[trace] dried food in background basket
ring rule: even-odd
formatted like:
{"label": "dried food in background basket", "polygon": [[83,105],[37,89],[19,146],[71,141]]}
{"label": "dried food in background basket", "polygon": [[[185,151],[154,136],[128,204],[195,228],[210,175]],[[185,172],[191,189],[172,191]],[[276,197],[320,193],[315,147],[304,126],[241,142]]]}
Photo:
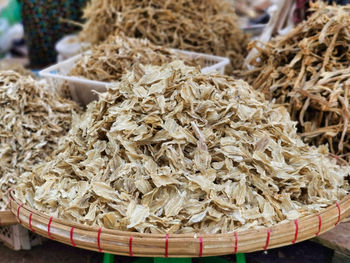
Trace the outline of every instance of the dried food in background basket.
{"label": "dried food in background basket", "polygon": [[348,193],[349,185],[343,178],[350,173],[350,166],[338,166],[335,160],[328,157],[326,147],[312,147],[305,145],[297,135],[295,126],[284,107],[277,107],[265,101],[261,93],[253,90],[246,82],[218,74],[202,74],[198,69],[186,66],[179,60],[162,66],[139,66],[124,76],[123,80],[100,95],[99,101],[89,104],[86,113],[74,121],[73,128],[61,142],[52,159],[35,167],[32,173],[27,173],[15,189],[16,198],[34,208],[52,216],[89,225],[102,226],[107,228],[148,233],[221,233],[273,225],[286,220],[290,220],[321,211],[342,198]]}
{"label": "dried food in background basket", "polygon": [[328,6],[322,3],[312,4],[314,13],[308,20],[300,24],[285,36],[277,37],[265,44],[259,43],[252,43],[250,48],[258,48],[259,54],[249,62],[255,69],[243,74],[245,79],[256,89],[263,91],[268,99],[275,99],[277,103],[285,104],[293,119],[299,122],[298,126],[302,136],[306,142],[310,142],[315,145],[329,144],[332,153],[344,157],[349,160],[350,145],[349,140],[350,129],[349,125],[350,115],[349,107],[350,95],[350,6]]}
{"label": "dried food in background basket", "polygon": [[84,15],[86,22],[80,36],[82,40],[87,42],[98,43],[105,40],[110,35],[115,33],[115,31],[125,33],[128,37],[145,38],[149,39],[152,43],[178,49],[216,55],[230,58],[231,64],[227,71],[241,67],[245,58],[248,39],[239,28],[237,24],[237,17],[234,9],[231,3],[226,0],[187,0],[181,1],[135,0],[124,1],[104,0],[92,0],[87,6],[84,11]]}
{"label": "dried food in background basket", "polygon": [[22,76],[30,76],[35,79],[36,79],[36,75],[31,71],[25,68],[23,63],[22,62],[22,61],[19,62],[13,61],[10,59],[4,59],[0,60],[0,72],[3,71],[14,71]]}
{"label": "dried food in background basket", "polygon": [[71,125],[73,111],[79,111],[78,107],[74,102],[61,98],[55,93],[46,89],[44,82],[35,81],[31,76],[23,76],[13,71],[1,71],[0,76],[0,165],[0,211],[6,209],[7,201],[7,191],[17,180],[19,176],[26,172],[31,171],[33,165],[45,160],[48,156],[57,146],[59,138],[65,134],[70,129]]}
{"label": "dried food in background basket", "polygon": [[148,64],[161,66],[163,64],[180,59],[184,61],[188,65],[196,66],[196,61],[187,56],[174,52],[167,48],[154,45],[146,39],[129,38],[122,33],[116,36],[112,35],[107,40],[100,44],[93,47],[89,53],[83,54],[81,58],[76,62],[75,67],[71,70],[70,75],[75,76],[81,76],[91,80],[110,82],[120,81],[123,75],[136,64]]}

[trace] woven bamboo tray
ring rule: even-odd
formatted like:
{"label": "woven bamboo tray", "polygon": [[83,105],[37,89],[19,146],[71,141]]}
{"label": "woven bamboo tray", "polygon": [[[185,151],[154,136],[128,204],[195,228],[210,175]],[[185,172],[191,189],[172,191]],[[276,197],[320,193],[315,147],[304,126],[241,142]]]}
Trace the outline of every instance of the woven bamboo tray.
{"label": "woven bamboo tray", "polygon": [[171,234],[167,235],[153,234],[144,234],[133,232],[120,231],[88,226],[74,223],[54,218],[34,210],[22,204],[13,198],[13,192],[9,192],[12,212],[16,215],[18,222],[27,228],[36,233],[60,242],[85,249],[114,254],[130,256],[155,257],[197,257],[225,255],[235,253],[244,253],[289,245],[311,238],[329,230],[339,223],[350,214],[350,194],[342,200],[319,214],[307,216],[291,222],[279,224],[270,228],[264,228],[256,230],[250,230],[226,234]]}
{"label": "woven bamboo tray", "polygon": [[0,226],[6,225],[10,225],[17,224],[17,222],[16,218],[12,212],[10,211],[12,210],[7,210],[5,211],[0,211]]}

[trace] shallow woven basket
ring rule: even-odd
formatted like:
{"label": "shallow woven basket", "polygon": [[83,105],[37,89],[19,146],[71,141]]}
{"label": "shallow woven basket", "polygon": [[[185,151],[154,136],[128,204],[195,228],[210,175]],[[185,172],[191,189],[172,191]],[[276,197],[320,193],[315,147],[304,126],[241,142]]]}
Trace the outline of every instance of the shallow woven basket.
{"label": "shallow woven basket", "polygon": [[193,257],[216,256],[242,252],[244,253],[289,245],[308,239],[327,231],[331,229],[350,214],[350,195],[346,196],[343,200],[328,208],[319,214],[307,216],[294,221],[279,224],[270,228],[266,228],[236,232],[227,234],[171,234],[167,235],[155,234],[144,234],[133,232],[120,231],[88,226],[54,218],[32,209],[22,204],[13,198],[13,192],[9,192],[12,212],[16,215],[18,222],[27,228],[41,235],[57,241],[81,248],[113,254],[131,256],[154,257]]}
{"label": "shallow woven basket", "polygon": [[15,216],[11,211],[12,210],[8,210],[4,211],[0,211],[0,226],[6,225],[10,225],[17,224],[17,220]]}

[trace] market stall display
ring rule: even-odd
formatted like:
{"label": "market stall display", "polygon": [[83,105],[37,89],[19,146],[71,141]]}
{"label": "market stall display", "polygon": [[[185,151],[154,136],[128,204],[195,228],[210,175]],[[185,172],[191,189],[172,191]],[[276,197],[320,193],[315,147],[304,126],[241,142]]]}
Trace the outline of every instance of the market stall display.
{"label": "market stall display", "polygon": [[[69,29],[81,25],[81,32],[67,36],[56,44],[59,62],[35,73],[0,60],[0,240],[14,249],[28,249],[41,242],[41,236],[73,246],[105,253],[104,262],[113,263],[113,254],[135,257],[154,257],[154,262],[159,263],[169,257],[177,257],[187,263],[193,258],[237,254],[237,263],[244,263],[244,253],[285,246],[315,237],[335,227],[350,215],[350,146],[348,142],[350,75],[350,6],[329,6],[324,3],[311,3],[311,16],[299,25],[294,26],[293,17],[302,1],[248,0],[183,0],[179,1],[135,0],[126,1],[90,0],[84,11],[84,24],[64,19],[70,17],[74,20],[86,1],[21,1],[23,15],[33,11],[36,15],[24,18],[32,70],[53,61],[55,39],[66,31],[53,34],[65,23],[70,23]],[[240,22],[251,22],[259,14],[264,14],[264,25],[240,29]],[[245,33],[263,31],[259,38]],[[258,40],[248,45],[248,37]],[[214,262],[214,257],[200,260]],[[153,259],[136,259],[137,263]],[[40,49],[32,51],[39,42]]]}
{"label": "market stall display", "polygon": [[[233,244],[239,238],[239,252],[259,250],[264,248],[290,244],[308,238],[331,228],[350,213],[347,176],[350,171],[349,166],[338,166],[335,159],[328,156],[326,147],[310,147],[303,143],[296,133],[295,125],[284,108],[274,106],[264,100],[263,96],[249,87],[245,82],[218,74],[203,74],[197,69],[177,61],[161,66],[139,66],[124,76],[122,81],[101,94],[99,101],[89,104],[86,113],[73,120],[73,126],[68,135],[62,139],[51,160],[38,165],[30,172],[23,174],[13,193],[12,210],[24,226],[41,234],[68,244],[94,250],[127,255],[144,256],[197,256],[221,255],[234,252]],[[270,236],[267,242],[266,233]]]}
{"label": "market stall display", "polygon": [[349,140],[349,121],[350,115],[349,111],[350,63],[350,6],[328,6],[324,4],[312,4],[314,12],[308,20],[300,24],[285,36],[277,37],[265,44],[259,43],[252,43],[250,47],[258,49],[259,54],[250,60],[250,64],[256,68],[251,71],[243,74],[248,82],[256,89],[263,91],[267,98],[286,105],[291,115],[292,119],[298,121],[298,128],[305,141],[317,145],[328,143],[331,152],[348,160],[350,147]]}
{"label": "market stall display", "polygon": [[226,0],[197,0],[175,1],[162,1],[148,0],[138,1],[134,0],[128,1],[98,0],[92,0],[87,6],[84,11],[84,15],[86,22],[83,29],[80,34],[82,41],[86,42],[99,43],[107,39],[109,35],[121,32],[125,33],[128,37],[145,38],[149,39],[152,43],[178,49],[229,57],[231,61],[231,66],[227,70],[240,68],[243,63],[248,39],[239,28],[237,24],[237,17],[231,3]]}
{"label": "market stall display", "polygon": [[58,139],[66,133],[70,128],[73,110],[79,111],[78,106],[72,102],[58,97],[54,92],[47,90],[44,83],[35,80],[30,76],[23,76],[13,71],[2,71],[0,74],[0,119],[1,117],[0,129],[0,211],[6,210],[8,201],[7,196],[7,191],[17,180],[22,174],[31,170],[32,166],[46,159],[47,157],[57,146]]}
{"label": "market stall display", "polygon": [[328,156],[326,147],[310,147],[303,143],[296,133],[295,125],[284,108],[271,105],[257,92],[253,90],[244,82],[219,74],[202,74],[197,68],[185,66],[180,60],[163,66],[138,66],[124,76],[122,82],[108,88],[107,92],[100,95],[99,101],[88,105],[86,113],[74,120],[72,129],[60,143],[51,160],[34,167],[33,171],[22,175],[16,187],[16,198],[33,208],[55,217],[87,225],[145,233],[222,233],[274,225],[287,220],[292,220],[321,211],[347,195],[349,187],[347,179],[350,167],[337,165],[335,160]]}

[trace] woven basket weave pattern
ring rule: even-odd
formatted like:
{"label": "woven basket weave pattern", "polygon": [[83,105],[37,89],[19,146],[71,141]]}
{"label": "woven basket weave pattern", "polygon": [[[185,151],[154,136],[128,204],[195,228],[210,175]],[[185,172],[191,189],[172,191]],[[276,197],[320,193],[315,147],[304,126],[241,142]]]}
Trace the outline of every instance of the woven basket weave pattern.
{"label": "woven basket weave pattern", "polygon": [[132,256],[163,257],[192,257],[225,255],[235,253],[245,253],[289,245],[308,239],[331,229],[343,219],[350,214],[350,196],[346,197],[338,203],[328,208],[319,214],[307,216],[294,221],[279,224],[270,228],[264,228],[256,230],[250,230],[233,233],[223,234],[172,234],[168,235],[152,234],[144,234],[133,232],[120,231],[88,226],[54,218],[43,214],[19,203],[10,196],[12,212],[16,214],[22,225],[40,235],[77,247],[113,254]]}

